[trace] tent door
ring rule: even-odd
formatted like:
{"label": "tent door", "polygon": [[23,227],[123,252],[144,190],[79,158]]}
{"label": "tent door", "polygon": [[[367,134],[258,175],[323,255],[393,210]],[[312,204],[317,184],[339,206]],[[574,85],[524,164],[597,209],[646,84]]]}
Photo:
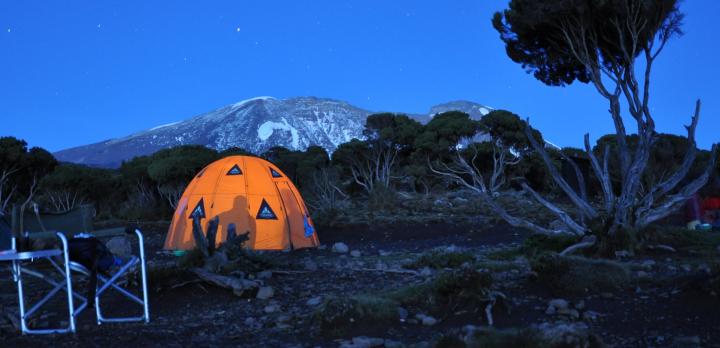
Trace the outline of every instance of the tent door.
{"label": "tent door", "polygon": [[299,201],[287,182],[281,181],[276,181],[275,184],[281,197],[286,215],[289,228],[290,241],[293,248],[304,247],[307,242],[303,240],[304,238],[304,214],[305,214]]}

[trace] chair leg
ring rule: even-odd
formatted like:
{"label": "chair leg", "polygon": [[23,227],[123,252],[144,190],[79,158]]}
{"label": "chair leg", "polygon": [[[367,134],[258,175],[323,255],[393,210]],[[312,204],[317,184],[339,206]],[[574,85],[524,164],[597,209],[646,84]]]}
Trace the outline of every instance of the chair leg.
{"label": "chair leg", "polygon": [[22,334],[28,333],[28,329],[26,324],[25,315],[25,309],[23,287],[22,274],[22,270],[20,262],[13,262],[13,268],[14,276],[16,279],[18,291],[20,319],[21,323],[21,330]]}

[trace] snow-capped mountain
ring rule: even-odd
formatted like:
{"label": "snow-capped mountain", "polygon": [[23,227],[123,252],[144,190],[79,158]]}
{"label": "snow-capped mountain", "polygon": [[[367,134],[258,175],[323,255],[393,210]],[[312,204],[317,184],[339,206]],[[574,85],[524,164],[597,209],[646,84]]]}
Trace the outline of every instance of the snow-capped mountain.
{"label": "snow-capped mountain", "polygon": [[[151,154],[161,149],[180,145],[197,144],[220,150],[237,147],[259,154],[275,146],[281,146],[295,150],[302,150],[311,145],[321,146],[330,152],[334,151],[339,145],[354,138],[361,138],[366,118],[371,112],[351,105],[342,101],[311,97],[300,97],[285,99],[277,99],[270,97],[259,97],[249,99],[182,121],[159,126],[125,137],[59,151],[54,154],[58,160],[95,166],[116,167],[123,161],[138,156]],[[470,102],[458,101],[432,107],[428,115],[414,115],[421,122],[429,120],[436,113],[452,110],[465,111],[475,118],[489,108]]]}

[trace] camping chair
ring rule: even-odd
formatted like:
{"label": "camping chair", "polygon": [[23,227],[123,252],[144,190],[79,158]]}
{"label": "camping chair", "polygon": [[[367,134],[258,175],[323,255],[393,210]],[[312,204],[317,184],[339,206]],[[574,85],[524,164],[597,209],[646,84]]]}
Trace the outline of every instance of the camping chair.
{"label": "camping chair", "polygon": [[[46,334],[76,332],[75,318],[87,305],[87,301],[81,296],[73,291],[71,277],[67,238],[61,233],[55,234],[61,241],[62,249],[53,249],[37,251],[18,252],[16,248],[16,241],[14,236],[11,241],[11,249],[0,252],[0,261],[11,262],[11,271],[13,280],[17,285],[18,293],[21,330],[23,334]],[[60,291],[64,291],[67,295],[68,315],[68,327],[40,329],[30,329],[27,320]],[[29,310],[25,311],[25,304],[23,278],[23,274],[35,277],[49,284],[52,288],[48,293],[34,304]],[[34,262],[38,260],[47,260],[62,276],[64,280],[58,281],[43,273],[23,267],[24,262]],[[63,267],[58,264],[54,258],[62,255]],[[74,306],[74,297],[82,303],[76,309]]]}
{"label": "camping chair", "polygon": [[[145,323],[149,322],[150,318],[147,291],[147,282],[143,235],[139,229],[134,229],[134,233],[137,237],[138,243],[139,256],[133,255],[122,263],[116,271],[108,276],[103,275],[98,272],[94,272],[78,262],[72,261],[69,262],[69,268],[73,271],[91,280],[94,273],[97,278],[94,302],[96,314],[96,318],[98,325],[103,323],[134,322],[144,321]],[[143,313],[141,316],[127,317],[105,317],[102,312],[101,300],[101,296],[112,288],[126,298],[142,306]],[[120,285],[118,281],[131,270],[139,264],[140,272],[142,292],[142,299],[125,288]]]}

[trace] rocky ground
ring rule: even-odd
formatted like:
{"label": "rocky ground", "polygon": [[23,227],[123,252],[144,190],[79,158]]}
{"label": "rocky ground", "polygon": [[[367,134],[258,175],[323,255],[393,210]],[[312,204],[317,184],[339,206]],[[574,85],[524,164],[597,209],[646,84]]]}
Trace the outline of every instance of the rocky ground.
{"label": "rocky ground", "polygon": [[[457,346],[566,346],[671,347],[720,346],[720,300],[714,290],[706,288],[706,280],[718,264],[720,249],[715,245],[701,255],[691,251],[659,251],[640,255],[619,255],[610,266],[627,270],[621,284],[606,289],[601,284],[569,293],[543,281],[544,272],[538,272],[522,248],[527,232],[480,219],[448,219],[444,221],[366,224],[319,229],[322,245],[319,249],[259,254],[260,259],[267,260],[266,269],[242,275],[261,284],[260,290],[236,296],[231,291],[201,282],[189,272],[177,269],[177,258],[159,252],[166,224],[144,224],[150,257],[152,321],[148,324],[95,325],[93,312],[87,311],[80,316],[78,334],[37,337],[21,336],[12,323],[17,309],[12,285],[4,273],[0,287],[3,314],[0,320],[0,338],[6,347],[61,346],[178,346],[348,347]],[[476,277],[489,275],[490,283],[484,283],[470,294],[463,292],[464,285],[443,287],[445,293],[418,291],[447,278],[446,274]],[[45,315],[34,322],[39,325],[62,319]],[[109,300],[122,313],[132,310],[117,300]],[[405,300],[419,294],[431,300]],[[340,315],[330,310],[352,306]]]}

